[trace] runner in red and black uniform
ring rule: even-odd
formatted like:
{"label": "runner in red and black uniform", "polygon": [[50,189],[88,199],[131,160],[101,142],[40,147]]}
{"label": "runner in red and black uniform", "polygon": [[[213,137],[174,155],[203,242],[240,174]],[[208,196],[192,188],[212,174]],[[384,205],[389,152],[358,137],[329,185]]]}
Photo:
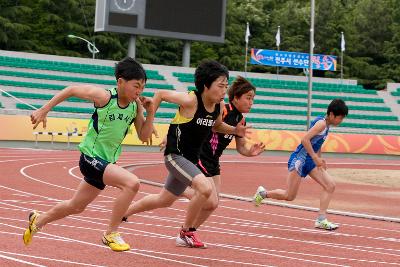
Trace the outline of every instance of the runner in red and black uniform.
{"label": "runner in red and black uniform", "polygon": [[[246,145],[245,138],[229,134],[211,132],[208,137],[206,142],[203,143],[200,155],[200,159],[197,165],[202,172],[211,182],[213,189],[211,193],[196,219],[194,225],[196,229],[206,221],[207,219],[218,206],[219,200],[219,195],[221,183],[219,158],[235,136],[237,151],[241,154],[248,157],[256,156],[263,152],[265,147],[264,143],[258,143],[250,145]],[[228,90],[229,102],[224,107],[222,118],[225,123],[234,127],[240,123],[245,124],[243,113],[248,113],[252,106],[255,95],[256,89],[251,83],[242,77],[238,76]],[[194,190],[188,187],[182,195],[190,200],[194,195]],[[178,235],[176,242],[178,246],[182,241]]]}

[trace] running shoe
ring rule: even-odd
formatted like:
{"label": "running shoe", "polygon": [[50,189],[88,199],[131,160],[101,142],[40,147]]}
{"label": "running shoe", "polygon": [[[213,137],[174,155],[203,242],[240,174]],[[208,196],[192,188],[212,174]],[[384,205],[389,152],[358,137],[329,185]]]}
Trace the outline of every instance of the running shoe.
{"label": "running shoe", "polygon": [[315,228],[317,228],[331,231],[336,230],[339,226],[333,223],[328,221],[327,219],[322,220],[318,220],[318,218],[315,223]]}
{"label": "running shoe", "polygon": [[264,198],[263,197],[261,194],[261,192],[266,192],[265,188],[261,186],[260,185],[257,189],[257,190],[253,198],[253,201],[256,206],[259,206],[262,202]]}
{"label": "running shoe", "polygon": [[116,251],[125,251],[130,249],[130,245],[125,242],[122,238],[119,232],[113,232],[107,235],[104,234],[102,238],[102,240],[103,244],[111,248],[111,250]]}
{"label": "running shoe", "polygon": [[187,231],[181,230],[179,235],[177,236],[176,241],[176,246],[192,248],[203,248],[203,249],[207,248],[206,244],[205,244],[196,236],[194,231]]}
{"label": "running shoe", "polygon": [[36,226],[36,222],[39,215],[40,214],[36,211],[31,211],[29,215],[28,220],[29,222],[28,227],[25,231],[23,235],[23,240],[25,245],[29,245],[31,242],[34,234],[35,234],[41,229]]}

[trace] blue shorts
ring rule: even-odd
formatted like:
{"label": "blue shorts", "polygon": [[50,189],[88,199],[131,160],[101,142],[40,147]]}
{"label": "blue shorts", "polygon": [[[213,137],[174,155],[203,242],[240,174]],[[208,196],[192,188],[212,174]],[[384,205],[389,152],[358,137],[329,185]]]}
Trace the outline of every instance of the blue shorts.
{"label": "blue shorts", "polygon": [[300,177],[306,177],[316,166],[314,162],[311,157],[307,156],[306,156],[305,160],[304,158],[299,158],[297,154],[293,152],[288,162],[288,170],[291,171],[296,170]]}

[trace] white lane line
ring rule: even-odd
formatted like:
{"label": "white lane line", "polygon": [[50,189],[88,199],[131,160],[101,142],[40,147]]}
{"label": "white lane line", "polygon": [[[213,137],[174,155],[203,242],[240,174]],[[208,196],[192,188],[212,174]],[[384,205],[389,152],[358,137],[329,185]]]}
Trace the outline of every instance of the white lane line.
{"label": "white lane line", "polygon": [[[169,208],[169,209],[178,211],[180,212],[184,212],[184,210],[172,208]],[[299,242],[306,242],[308,241],[302,240],[296,240]],[[243,219],[235,218],[233,218],[234,219],[237,220],[239,220],[243,221]],[[249,221],[247,220],[249,222],[256,223],[258,222],[253,221]],[[373,248],[372,246],[372,249],[382,249],[380,248]],[[99,207],[96,208],[102,209],[103,208],[99,206]],[[35,196],[41,197],[43,196],[37,195]],[[110,198],[112,197],[105,196],[104,197]],[[232,217],[225,217],[228,218],[232,219],[232,218],[231,218]],[[107,210],[108,213],[111,210]],[[4,187],[5,186],[1,186],[0,184],[0,187]],[[371,247],[369,247],[367,248],[371,249]],[[360,246],[363,248],[365,247]],[[217,217],[222,217],[220,216],[219,216]],[[330,244],[329,245],[333,245],[331,244]],[[305,230],[304,232],[306,232]],[[309,232],[308,230],[307,232]],[[329,244],[325,244],[327,245]]]}
{"label": "white lane line", "polygon": [[[197,256],[176,254],[172,253],[162,252],[156,251],[152,251],[152,253],[167,255],[172,256],[176,256],[188,258],[193,258],[203,260],[210,260],[225,263],[229,262],[230,263],[234,263],[243,265],[264,266],[271,266],[269,265],[246,262],[241,262],[233,261],[222,259],[210,258]],[[131,231],[138,232],[139,234],[130,233],[126,232],[122,232],[123,234],[149,238],[158,238],[171,240],[175,240],[176,237],[173,237],[161,234],[154,233],[138,230],[131,229],[122,227],[121,229],[125,229]],[[69,228],[86,230],[90,230],[100,232],[104,230],[96,228],[79,226],[74,226],[62,224],[53,223],[50,225],[65,228]],[[34,238],[42,238],[46,239],[47,237],[41,234],[47,234],[41,232]],[[130,250],[136,250],[140,252],[146,252],[149,250],[135,249]],[[85,219],[79,219],[75,218],[76,220],[81,221],[87,222],[87,216],[85,221]],[[58,239],[52,238],[50,239],[61,241],[65,241],[64,239],[56,238]],[[0,225],[4,225],[12,227],[12,226],[5,223],[0,223]],[[107,225],[102,223],[93,223],[91,224],[102,225]],[[8,219],[14,221],[21,221],[23,220],[17,219]],[[0,217],[1,220],[6,218]],[[18,226],[13,228],[19,228]],[[19,235],[21,234],[16,234]]]}
{"label": "white lane line", "polygon": [[[337,215],[341,215],[358,218],[365,219],[371,219],[392,222],[400,222],[400,218],[394,218],[382,216],[375,216],[367,214],[354,213],[332,210],[328,210],[328,212]],[[316,211],[319,209],[310,207],[272,201],[264,201],[265,203],[280,207],[286,208],[290,208],[307,211]],[[250,210],[244,210],[248,212],[277,216],[299,220],[310,221],[315,221],[315,219],[310,219],[291,216],[279,214],[270,213],[266,212],[261,212]],[[252,202],[251,198],[236,196],[225,194],[221,194],[222,197],[227,197],[232,200],[239,200],[248,202]],[[141,183],[156,186],[161,187],[164,185],[158,182],[154,182],[144,179],[140,179]],[[362,228],[378,230],[382,230],[382,228],[377,228],[365,226],[346,224],[345,223],[339,225],[343,225],[353,227],[358,227]],[[128,170],[132,171],[136,169],[144,168],[147,166],[136,166],[135,164],[126,166]],[[219,207],[234,209],[236,208],[219,205]],[[387,230],[389,231],[400,232],[395,230]]]}
{"label": "white lane line", "polygon": [[[203,257],[188,255],[184,255],[180,254],[163,252],[150,250],[140,249],[131,248],[131,250],[135,251],[142,252],[172,256],[187,258],[204,260],[211,261],[217,261],[222,263],[226,263],[242,265],[260,266],[269,267],[274,267],[271,265],[260,264],[254,263],[244,262],[229,260],[219,259],[213,258]],[[72,241],[67,241],[63,239],[58,239],[46,237],[38,236],[34,238],[39,238],[51,240],[55,240],[64,242],[68,242],[73,243]],[[150,237],[149,235],[137,234],[136,233],[137,236],[144,237]],[[21,234],[15,233],[7,233],[7,234],[20,236],[19,235]],[[92,230],[94,229],[88,228],[83,228],[82,229],[88,230]],[[97,265],[90,265],[93,266],[99,266]],[[131,234],[129,233],[129,235],[133,235]],[[79,263],[77,264],[81,264],[83,263]],[[87,265],[89,264],[84,264]]]}
{"label": "white lane line", "polygon": [[[212,215],[221,218],[237,220],[243,222],[243,223],[260,224],[261,222],[254,221],[241,219],[239,218],[235,218],[217,215]],[[397,241],[392,238],[388,237],[380,237],[376,238],[379,239],[391,241]],[[239,209],[240,211],[247,212],[253,212],[260,213],[260,212],[249,210]],[[181,212],[185,212],[184,210],[172,208],[170,208],[168,209],[175,210]],[[288,228],[292,228],[291,226],[279,225],[278,224],[279,227]],[[115,198],[111,197],[100,195],[100,196],[106,198],[113,199]],[[308,229],[306,230],[300,230],[300,232],[310,232],[310,230]],[[92,208],[95,208],[94,204],[91,204]],[[220,207],[230,208],[232,207],[222,206]],[[102,208],[102,206],[97,206],[97,208]],[[383,230],[387,231],[384,229],[375,229],[378,230]],[[231,208],[236,210],[239,208]],[[375,238],[373,237],[367,237],[373,239]],[[36,196],[41,197],[40,195],[36,195]],[[55,200],[58,202],[61,200]],[[4,187],[5,186],[1,186],[0,184],[0,187]],[[294,218],[290,216],[288,216],[291,218]],[[277,216],[280,214],[276,214]],[[330,233],[326,233],[324,234],[328,234]],[[296,219],[298,218],[296,217],[295,217]],[[363,236],[362,236],[363,238],[365,237]],[[72,190],[74,189],[69,189]],[[353,235],[356,236],[358,235]]]}
{"label": "white lane line", "polygon": [[[376,263],[390,265],[399,265],[398,263],[384,262],[383,261],[367,260],[341,257],[327,256],[317,254],[301,253],[299,252],[281,251],[268,248],[260,248],[241,246],[240,245],[224,244],[208,243],[207,244],[223,248],[228,248],[241,251],[266,255],[270,255],[274,256],[276,254],[268,254],[263,251],[270,252],[283,253],[314,257],[325,258],[339,260],[345,260],[357,262],[372,263]],[[129,231],[133,231],[142,233],[146,234],[136,234],[125,232],[123,234],[133,235],[147,238],[150,237],[154,238],[163,239],[173,240],[175,238],[161,234],[159,234],[152,232],[148,232],[129,228],[121,227],[121,229],[125,229]],[[91,230],[102,231],[99,229],[84,227],[74,226],[59,224],[51,224],[54,226],[82,229],[85,230]],[[81,221],[88,222],[92,223],[91,218],[80,216],[87,219],[81,219]],[[145,224],[152,227],[157,226],[167,228],[163,225]],[[96,220],[101,220],[106,221],[106,219],[102,219],[96,218]],[[11,219],[16,221],[20,221],[22,220],[16,219]],[[94,223],[97,224],[104,225],[101,223]],[[168,227],[171,228],[177,228],[175,227]],[[212,259],[215,260],[219,259]]]}
{"label": "white lane line", "polygon": [[46,160],[58,160],[73,161],[77,161],[72,159],[66,158],[62,158],[56,157],[58,158],[52,158],[46,157],[44,158],[30,158],[18,159],[2,160],[0,162],[1,163],[17,162],[22,161],[29,161]]}
{"label": "white lane line", "polygon": [[[205,231],[215,233],[236,235],[238,236],[242,236],[259,237],[263,239],[268,238],[276,238],[278,237],[257,234],[245,232],[236,231],[228,229],[220,228],[215,231],[209,230],[202,230]],[[304,253],[285,251],[272,250],[274,252],[302,255],[326,258],[342,259],[346,259],[348,258],[342,258],[329,256],[308,254]],[[342,248],[342,244],[327,243],[323,242],[311,241],[306,243],[318,245],[319,247],[327,245],[330,245],[336,248]],[[346,249],[377,254],[382,254],[392,256],[400,256],[400,255],[391,253],[386,253],[373,251],[369,251],[364,249],[356,249],[349,247],[351,248],[344,248]],[[146,224],[144,225],[153,227],[157,226],[163,228],[177,228],[174,226],[170,226],[150,224]],[[220,244],[208,243],[208,244],[222,247],[229,246],[236,246],[231,244]],[[146,216],[159,221],[163,221],[166,219],[156,216]],[[304,242],[304,240],[297,240],[293,239],[281,238],[284,240]],[[353,261],[369,262],[368,260],[356,259],[348,259]],[[369,261],[372,263],[394,264],[392,263],[383,262],[375,261]],[[79,219],[86,222],[90,222],[90,218],[78,216],[86,219]],[[137,231],[139,230],[136,230],[124,227],[119,227],[122,229]],[[170,222],[176,222],[176,219],[172,218],[168,218]],[[252,251],[253,249],[264,250],[260,248],[249,247]],[[143,231],[139,231],[152,235],[153,233]],[[397,252],[400,250],[389,249]],[[95,219],[100,220],[106,221],[105,219]],[[264,249],[267,251],[272,251],[269,249]],[[361,246],[353,246],[355,247],[363,247]],[[134,221],[133,224],[137,224]],[[235,247],[241,247],[240,245]],[[220,231],[223,230],[224,232]],[[354,245],[347,245],[352,246]]]}
{"label": "white lane line", "polygon": [[51,261],[59,262],[63,263],[72,264],[83,266],[102,267],[107,267],[103,265],[96,265],[80,262],[76,262],[72,261],[64,260],[57,259],[44,257],[31,255],[25,254],[16,253],[3,251],[0,251],[0,254],[5,254],[17,256],[32,258],[44,260]]}
{"label": "white lane line", "polygon": [[[245,225],[246,231],[242,231],[224,228],[210,226],[204,225],[202,231],[214,233],[226,234],[233,235],[264,238],[279,239],[285,241],[306,243],[307,244],[312,244],[320,246],[328,246],[336,248],[367,252],[369,253],[382,254],[392,256],[400,256],[400,254],[396,254],[384,252],[367,250],[370,249],[393,252],[400,252],[400,250],[396,249],[375,247],[358,246],[358,245],[343,244],[331,243],[298,239],[285,238],[277,236],[253,233],[248,231]],[[152,220],[163,221],[174,223],[176,222],[176,218],[181,216],[177,215],[175,217],[166,217],[152,216],[147,216],[143,215],[143,217],[147,217]],[[231,224],[226,223],[222,223],[223,226]],[[137,222],[130,222],[133,224],[137,224]],[[134,216],[140,216],[138,213]],[[153,224],[151,226],[159,226]],[[215,222],[215,224],[221,224],[216,222]],[[166,225],[162,227],[167,227]]]}
{"label": "white lane line", "polygon": [[[228,248],[240,251],[256,253],[257,254],[267,255],[282,258],[300,261],[303,262],[313,263],[317,263],[322,265],[339,266],[348,266],[346,265],[336,264],[311,260],[276,254],[265,252],[256,251],[256,252],[246,249],[239,248],[238,246],[225,244],[220,244],[208,243],[208,244],[224,248]],[[145,233],[149,236],[146,237],[160,238],[175,239],[175,237],[172,237],[160,234],[132,229],[127,228],[123,227],[120,227],[120,229],[128,230],[132,231]],[[81,227],[71,226],[65,225],[51,224],[54,226],[68,227],[77,228],[88,230],[93,230],[93,228]],[[107,224],[101,223],[96,223],[91,220],[86,220],[74,218],[80,221],[88,222],[93,224],[100,225],[105,225]],[[6,225],[8,224],[0,223],[0,225]],[[186,257],[188,255],[181,255]],[[96,229],[96,230],[101,231],[100,229]],[[39,233],[42,234],[47,234],[45,233]],[[7,225],[11,227],[13,226],[9,225]],[[18,228],[20,227],[16,227],[14,228]],[[126,234],[126,232],[123,233]],[[170,253],[167,254],[170,255]],[[54,235],[49,235],[52,236]]]}
{"label": "white lane line", "polygon": [[45,162],[28,165],[20,169],[20,173],[24,176],[30,179],[39,183],[42,183],[51,186],[67,190],[71,191],[75,191],[77,190],[73,189],[66,187],[43,181],[39,179],[33,177],[27,174],[26,174],[25,170],[29,168],[41,165],[48,164],[65,162],[69,162],[67,161],[55,161],[51,162]]}
{"label": "white lane line", "polygon": [[[226,206],[224,205],[220,205],[217,207],[244,212],[257,213],[255,214],[274,216],[281,217],[298,220],[306,221],[310,221],[314,222],[316,220],[314,219],[309,219],[300,217],[285,215],[275,213],[271,213],[266,211],[257,211],[246,209],[239,208]],[[399,232],[400,234],[400,231],[373,227],[366,226],[360,225],[348,224],[344,223],[340,223],[341,226],[345,226],[362,228],[374,230],[388,231]],[[393,222],[389,222],[387,223],[391,223]]]}
{"label": "white lane line", "polygon": [[[194,266],[203,267],[208,267],[205,265],[201,265],[193,263],[185,262],[168,258],[155,256],[143,253],[139,250],[137,249],[138,252],[134,252],[134,250],[126,251],[123,253],[133,254],[151,258],[158,259],[164,261],[168,261],[181,264]],[[38,234],[53,238],[62,239],[60,240],[67,241],[87,245],[109,250],[110,248],[106,247],[106,246],[88,242],[81,240],[66,237],[58,235],[50,234],[42,232]],[[0,223],[0,225],[2,225],[17,229],[23,230],[25,229],[17,226],[16,226],[3,223]],[[57,224],[52,224],[55,225]]]}
{"label": "white lane line", "polygon": [[[297,219],[306,220],[311,221],[311,219],[299,218],[300,217],[287,216],[279,214],[269,214],[271,215],[278,216],[282,216]],[[72,173],[73,169],[77,167],[77,166],[75,167],[70,169],[69,172],[70,175],[79,179],[83,179],[82,178]],[[360,226],[347,224],[341,224],[353,227],[358,227],[367,228],[371,229],[371,227],[364,226]],[[157,161],[158,162],[151,161],[153,162],[144,162],[140,164],[149,164],[151,165],[161,163]],[[28,176],[28,177],[37,181],[41,181],[32,177]],[[234,208],[223,206],[219,206],[221,207],[234,209]],[[44,164],[46,163],[40,163],[38,164],[33,164],[35,165]],[[76,191],[73,189],[67,188],[68,189],[66,190],[71,190]],[[58,187],[59,187],[61,186],[59,186],[52,184],[51,185]],[[29,165],[29,166],[24,167],[26,168],[34,165]],[[382,229],[378,229],[374,228],[377,230],[381,230]],[[45,162],[48,163],[53,163],[51,162]],[[61,187],[61,188],[65,188],[67,187]],[[255,211],[251,211],[249,212],[253,212]],[[264,213],[267,214],[269,213]],[[235,162],[237,162],[236,160]],[[27,176],[26,174],[25,176]],[[49,184],[51,183],[47,183]],[[248,211],[247,209],[246,211]],[[24,176],[24,173],[23,174]]]}
{"label": "white lane line", "polygon": [[[305,256],[303,255],[309,256],[320,257],[324,258],[325,257],[330,258],[347,260],[347,259],[348,258],[333,257],[329,256],[317,255],[303,253],[299,253],[286,251],[281,251],[275,250],[272,252],[295,254]],[[160,234],[151,233],[144,231],[133,230],[129,228],[123,227],[121,227],[121,229],[125,229],[131,231],[140,232],[150,234],[147,237],[160,237]],[[95,223],[93,222],[93,218],[89,218],[81,216],[78,217],[85,218],[83,219],[74,218],[74,219],[86,222],[97,224],[105,225],[106,224],[99,223]],[[367,262],[374,263],[392,264],[393,263],[375,261],[371,261],[358,259],[348,259],[348,260],[353,261]],[[241,247],[230,244],[214,244],[208,243],[211,245],[219,246],[221,247],[225,247],[229,246],[232,249],[237,249]],[[163,225],[146,224],[146,225],[154,227],[154,226],[158,226],[164,228],[167,226]],[[255,248],[243,247],[246,249],[257,250],[262,250],[264,249],[259,248]],[[59,226],[65,227],[69,227],[82,228],[80,227],[64,225],[58,225]],[[159,217],[151,216],[149,217],[157,219],[157,221],[160,221]],[[101,220],[106,221],[106,219],[102,219],[98,218],[95,220]],[[224,234],[219,230],[214,232]],[[169,239],[173,239],[175,237],[166,237]],[[260,236],[261,238],[265,238],[267,236]],[[265,250],[271,252],[270,248]],[[242,234],[237,234],[236,232],[236,235],[244,235]],[[250,235],[254,236],[255,235],[250,233]],[[248,251],[246,250],[246,252],[251,252],[253,251]],[[175,225],[174,227],[170,227],[172,228],[176,228]],[[57,225],[57,224],[51,224],[53,225]],[[84,229],[88,228],[82,227]],[[280,256],[282,255],[278,255],[278,257]],[[393,256],[397,256],[399,255],[395,255]],[[169,221],[172,221],[172,217],[171,220]],[[210,231],[213,232],[215,231]],[[271,254],[274,255],[276,254]]]}
{"label": "white lane line", "polygon": [[44,265],[36,264],[34,263],[22,260],[12,257],[7,256],[2,254],[0,254],[0,258],[3,258],[11,261],[15,261],[21,263],[22,263],[33,266],[42,267],[47,267]]}

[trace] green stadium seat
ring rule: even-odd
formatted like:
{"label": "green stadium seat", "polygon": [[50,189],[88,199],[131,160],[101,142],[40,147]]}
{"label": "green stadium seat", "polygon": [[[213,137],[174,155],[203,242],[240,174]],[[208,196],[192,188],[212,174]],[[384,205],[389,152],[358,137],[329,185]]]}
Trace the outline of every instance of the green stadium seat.
{"label": "green stadium seat", "polygon": [[[73,107],[60,106],[57,106],[52,109],[52,111],[62,112],[77,113],[93,114],[94,108]],[[16,106],[18,109],[33,110],[33,108],[28,105],[21,103],[17,103]],[[36,108],[38,108],[42,107],[42,105],[32,104],[30,104]]]}
{"label": "green stadium seat", "polygon": [[[307,90],[308,86],[307,82],[296,81],[276,80],[265,79],[257,78],[247,78],[255,86],[259,88],[269,88],[282,89],[303,90]],[[332,92],[349,93],[353,93],[371,95],[375,95],[377,94],[375,90],[365,90],[362,86],[358,85],[345,85],[329,83],[323,83],[313,82],[313,90],[320,92]],[[194,81],[193,74],[182,73],[178,73],[174,72],[173,75],[178,78],[179,81],[193,83]],[[231,82],[236,78],[231,77],[229,81]]]}
{"label": "green stadium seat", "polygon": [[391,92],[391,95],[396,96],[400,96],[400,92],[397,88],[397,91]]}
{"label": "green stadium seat", "polygon": [[[6,97],[10,97],[9,93],[10,94],[15,97],[19,98],[28,99],[36,99],[45,100],[49,100],[55,95],[48,94],[28,93],[28,92],[8,91],[9,94],[2,92],[2,95]],[[72,97],[70,98],[69,98],[65,101],[72,102],[88,102],[88,101],[83,99]]]}
{"label": "green stadium seat", "polygon": [[[0,66],[6,66],[19,68],[38,69],[69,72],[76,73],[81,73],[99,75],[105,75],[114,76],[114,67],[91,64],[85,64],[66,62],[51,61],[41,60],[37,60],[25,58],[19,58],[3,56],[0,56]],[[164,80],[166,79],[157,72],[159,71],[150,70],[146,71],[148,79],[160,80]]]}
{"label": "green stadium seat", "polygon": [[[256,108],[252,108],[251,110],[251,114],[270,114],[287,115],[302,116],[306,117],[307,115],[307,111],[305,110],[296,110],[278,109]],[[398,121],[398,118],[396,116],[376,115],[370,115],[352,114],[350,113],[348,117],[350,119],[376,120],[379,121]],[[311,115],[314,117],[320,115],[324,115],[323,113],[319,112],[313,111]]]}
{"label": "green stadium seat", "polygon": [[[302,120],[285,119],[267,118],[248,118],[247,116],[246,120],[247,122],[252,123],[274,124],[279,124],[298,125],[306,125],[306,119]],[[359,128],[366,129],[388,130],[394,130],[398,131],[400,130],[400,126],[398,125],[388,125],[370,124],[352,123],[344,122],[338,126],[341,127]]]}

